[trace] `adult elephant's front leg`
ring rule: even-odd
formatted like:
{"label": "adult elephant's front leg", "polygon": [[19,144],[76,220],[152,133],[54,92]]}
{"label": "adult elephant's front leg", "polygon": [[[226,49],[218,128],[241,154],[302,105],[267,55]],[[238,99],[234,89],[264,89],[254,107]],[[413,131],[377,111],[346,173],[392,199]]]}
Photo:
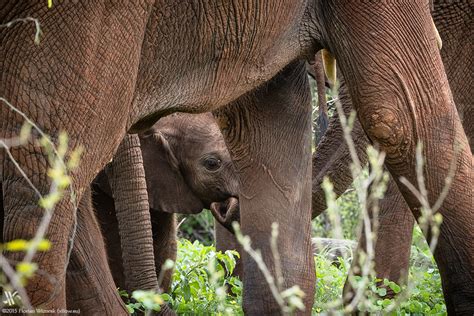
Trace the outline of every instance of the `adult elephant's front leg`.
{"label": "adult elephant's front leg", "polygon": [[[64,278],[68,261],[67,255],[71,249],[74,236],[73,226],[75,221],[75,216],[70,198],[66,197],[58,203],[52,212],[49,226],[44,237],[51,242],[52,248],[46,252],[39,252],[32,258],[28,257],[38,264],[38,271],[33,278],[29,279],[26,288],[32,306],[40,306],[45,309],[53,309],[66,306]],[[3,240],[6,242],[18,239],[32,240],[37,233],[41,222],[47,214],[45,210],[38,205],[38,197],[35,190],[44,196],[49,193],[49,181],[45,172],[40,168],[48,163],[44,159],[39,158],[32,168],[28,169],[24,168],[24,172],[36,189],[31,188],[29,183],[22,176],[4,152],[0,152],[0,159],[2,170],[3,182],[2,180],[5,213],[4,218]],[[33,156],[39,157],[41,149],[31,145],[20,148],[11,149],[12,157],[20,163],[25,161],[26,157]],[[30,255],[19,252],[7,252],[6,256],[13,265],[23,260]]]}
{"label": "adult elephant's front leg", "polygon": [[[327,32],[327,39],[337,59],[347,83],[361,122],[369,137],[380,145],[381,149],[387,153],[386,164],[396,181],[405,199],[416,216],[420,216],[420,201],[399,180],[402,175],[417,187],[415,150],[418,142],[423,143],[423,154],[426,160],[424,174],[430,206],[435,204],[443,189],[451,161],[456,162],[456,169],[449,192],[440,209],[443,218],[435,257],[440,270],[447,308],[450,313],[469,314],[474,313],[474,234],[473,165],[471,151],[453,102],[436,43],[433,24],[426,5],[421,2],[393,2],[381,4],[340,1],[327,1],[321,4],[322,19],[329,31],[337,25],[338,34]],[[368,28],[374,31],[367,32]]]}
{"label": "adult elephant's front leg", "polygon": [[[132,3],[128,6],[112,6],[107,2],[95,2],[88,5],[72,1],[67,1],[49,10],[40,2],[15,2],[0,5],[0,19],[3,23],[27,16],[32,16],[39,19],[44,35],[39,46],[31,41],[31,25],[16,23],[10,29],[2,28],[0,37],[5,45],[0,45],[0,72],[2,76],[0,83],[1,96],[41,128],[55,143],[62,130],[68,134],[70,148],[82,145],[84,150],[79,168],[72,175],[72,183],[79,198],[94,176],[112,156],[128,127],[145,26],[149,15],[149,5]],[[66,307],[64,285],[66,268],[73,239],[74,207],[67,199],[63,199],[55,209],[45,236],[52,242],[52,248],[49,252],[37,254],[32,260],[38,265],[38,274],[27,283],[27,292],[33,306],[53,309]],[[16,239],[31,239],[37,231],[44,213],[43,209],[38,206],[38,196],[9,159],[4,150],[0,150],[0,174],[2,178],[5,212],[4,240],[9,241]],[[11,149],[13,157],[40,193],[46,195],[50,189],[48,153],[37,146],[35,141],[31,141],[25,146]],[[0,139],[9,139],[17,136],[24,121],[23,117],[11,110],[3,100],[0,106]],[[13,262],[23,258],[18,253],[9,253],[5,256]],[[38,139],[38,133],[33,128],[32,139]]]}
{"label": "adult elephant's front leg", "polygon": [[[310,230],[311,222],[310,196],[311,192],[311,124],[310,117],[311,112],[309,92],[304,63],[296,63],[289,66],[276,77],[256,91],[244,96],[217,113],[218,123],[222,130],[240,179],[240,211],[242,231],[251,238],[253,248],[260,249],[265,262],[272,273],[276,284],[275,265],[270,245],[271,229],[273,222],[279,223],[278,249],[281,260],[281,271],[284,278],[283,290],[297,284],[306,294],[305,298],[306,314],[310,313],[313,301],[314,285],[314,264],[311,252]],[[244,274],[244,311],[248,314],[278,314],[281,310],[255,261],[244,252],[243,256]]]}

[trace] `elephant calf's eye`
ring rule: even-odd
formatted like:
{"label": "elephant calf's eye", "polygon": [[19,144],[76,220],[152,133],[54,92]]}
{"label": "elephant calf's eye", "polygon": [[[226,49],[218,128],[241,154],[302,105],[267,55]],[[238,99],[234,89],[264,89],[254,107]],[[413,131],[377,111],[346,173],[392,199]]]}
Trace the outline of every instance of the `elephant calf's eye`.
{"label": "elephant calf's eye", "polygon": [[221,164],[222,163],[220,159],[212,157],[208,157],[210,158],[206,158],[203,162],[204,167],[208,170],[210,171],[214,171],[220,168]]}

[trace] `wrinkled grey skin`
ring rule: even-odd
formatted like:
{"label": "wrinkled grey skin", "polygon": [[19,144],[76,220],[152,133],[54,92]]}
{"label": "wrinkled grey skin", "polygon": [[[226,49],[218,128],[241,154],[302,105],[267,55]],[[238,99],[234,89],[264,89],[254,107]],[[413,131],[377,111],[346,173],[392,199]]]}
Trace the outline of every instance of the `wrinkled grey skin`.
{"label": "wrinkled grey skin", "polygon": [[[55,139],[61,130],[67,131],[71,145],[83,145],[85,149],[81,168],[72,176],[79,198],[97,173],[113,156],[126,132],[143,131],[160,118],[177,111],[192,112],[214,111],[238,174],[241,193],[239,199],[242,230],[261,251],[270,271],[275,271],[268,239],[273,221],[280,224],[279,246],[286,288],[297,284],[307,293],[304,302],[308,314],[313,303],[314,275],[310,236],[310,128],[310,102],[304,62],[323,46],[333,53],[348,84],[353,104],[370,139],[379,143],[387,153],[386,165],[396,180],[402,175],[415,183],[415,139],[423,141],[426,153],[443,152],[445,157],[454,157],[452,143],[459,142],[463,147],[458,157],[459,165],[451,189],[441,211],[444,217],[437,257],[443,280],[450,283],[448,292],[459,312],[473,312],[472,287],[465,275],[472,275],[472,210],[474,206],[465,189],[472,187],[471,155],[468,142],[455,109],[436,45],[427,2],[374,2],[294,0],[215,2],[158,0],[142,1],[120,5],[104,2],[86,3],[69,1],[48,10],[43,2],[17,1],[1,4],[0,23],[26,16],[40,17],[44,35],[41,45],[33,44],[31,25],[22,23],[0,30],[1,94]],[[68,253],[74,239],[75,216],[71,204],[66,200],[57,205],[47,235],[54,245],[49,254],[38,254],[35,260],[45,273],[30,280],[26,288],[33,305],[61,309],[66,303],[64,272]],[[5,211],[4,236],[6,240],[31,238],[44,212],[36,204],[38,198],[2,150],[0,158]],[[249,314],[274,314],[281,312],[255,262],[244,253],[244,311]],[[12,154],[41,193],[48,193],[47,154],[31,142],[26,146],[12,150]],[[427,155],[426,174],[430,202],[434,202],[444,182],[444,160],[437,155]],[[22,118],[3,105],[0,110],[0,139],[17,135],[23,122]],[[416,212],[419,202],[399,185],[411,209]],[[386,134],[387,124],[400,127],[395,134]],[[449,130],[440,142],[440,124]],[[9,260],[20,260],[22,254],[7,254]]]}

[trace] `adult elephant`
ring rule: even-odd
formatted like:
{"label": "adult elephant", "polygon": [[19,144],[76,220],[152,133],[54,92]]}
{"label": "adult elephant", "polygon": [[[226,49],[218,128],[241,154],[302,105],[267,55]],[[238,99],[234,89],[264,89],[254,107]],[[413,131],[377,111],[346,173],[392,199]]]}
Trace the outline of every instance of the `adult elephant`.
{"label": "adult elephant", "polygon": [[[161,1],[143,1],[121,6],[106,2],[85,4],[71,1],[49,9],[37,2],[10,2],[1,6],[0,23],[27,16],[41,17],[44,37],[40,46],[33,45],[29,24],[17,24],[1,31],[1,94],[56,139],[60,130],[67,130],[72,144],[86,147],[81,169],[72,176],[79,198],[97,172],[109,161],[126,133],[145,129],[161,117],[177,111],[192,112],[216,111],[239,178],[242,231],[253,239],[253,247],[260,248],[270,271],[275,271],[268,239],[273,221],[280,224],[279,248],[286,288],[297,284],[307,293],[304,303],[308,312],[313,302],[314,276],[310,237],[310,110],[306,74],[302,60],[314,55],[319,48],[326,47],[334,54],[349,85],[353,103],[370,138],[380,143],[387,154],[387,167],[396,178],[404,176],[415,183],[415,144],[422,140],[427,158],[426,172],[430,203],[435,201],[444,182],[443,162],[428,154],[440,149],[452,158],[454,140],[460,143],[459,165],[449,194],[441,211],[445,219],[441,231],[438,259],[443,277],[456,289],[451,294],[459,311],[472,311],[472,289],[466,278],[471,272],[474,247],[470,241],[472,199],[460,192],[473,181],[469,146],[453,104],[435,41],[435,35],[427,3],[357,3],[345,1],[278,0],[270,4],[256,1],[214,3]],[[61,201],[52,217],[46,236],[54,243],[51,253],[37,255],[35,260],[46,273],[29,280],[27,290],[33,305],[52,308],[65,306],[64,275],[69,239],[73,240],[74,213],[70,201]],[[32,237],[44,212],[35,205],[38,198],[3,151],[1,155],[4,202],[6,212],[4,234],[6,240]],[[244,253],[244,310],[251,314],[270,314],[279,312],[281,307],[274,298],[255,262]],[[44,151],[30,143],[26,146],[11,149],[11,154],[41,193],[47,193],[50,185],[46,175],[47,160]],[[24,117],[4,106],[1,111],[0,138],[13,137],[19,130]],[[414,211],[420,204],[405,188],[402,193]],[[451,131],[440,143],[437,127],[441,124]],[[387,125],[400,126],[395,133],[387,133]],[[20,254],[8,254],[9,259],[20,260]],[[45,274],[58,280],[52,285]],[[442,256],[454,259],[448,263],[442,261]]]}
{"label": "adult elephant", "polygon": [[[157,275],[160,275],[161,268],[166,259],[176,260],[176,225],[173,213],[195,214],[200,212],[205,208],[209,209],[214,202],[224,203],[230,199],[235,206],[232,210],[238,211],[237,199],[231,199],[238,196],[238,182],[233,165],[220,131],[211,113],[197,114],[198,115],[178,113],[163,118],[150,129],[140,135],[141,147],[143,155],[150,208],[150,214],[152,226],[154,258]],[[105,239],[110,267],[116,284],[121,289],[131,290],[126,283],[121,248],[120,231],[116,215],[116,208],[105,169],[99,173],[92,185],[94,207]],[[171,269],[163,277],[160,287],[167,291],[171,282]],[[133,207],[130,215],[134,216]],[[126,195],[131,192],[121,192]],[[138,229],[144,229],[141,225]]]}
{"label": "adult elephant", "polygon": [[[472,48],[472,26],[471,5],[466,2],[455,5],[449,4],[444,1],[433,1],[433,18],[443,42],[441,55],[456,106],[462,121],[463,127],[470,141],[472,154],[474,135],[474,114],[472,102],[472,88],[473,82],[471,72],[473,61],[471,54]],[[404,282],[408,272],[413,225],[415,220],[392,178],[388,184],[386,195],[380,203],[378,231],[375,246],[375,270],[378,278],[382,279],[386,278],[396,282]],[[328,131],[313,157],[313,216],[320,214],[326,207],[326,203],[321,185],[324,177],[328,176],[334,185],[334,192],[338,195],[345,191],[352,181],[351,173],[349,167],[351,158],[343,137],[342,127],[336,114],[331,120]],[[369,143],[360,123],[356,121],[352,133],[352,137],[355,143],[358,156],[363,164],[367,161],[365,149]],[[342,82],[340,93],[340,101],[347,116],[353,108],[346,84]],[[451,299],[453,288],[449,280],[443,279],[443,288],[448,310],[453,311],[457,305],[456,301]],[[350,295],[345,299],[352,297],[352,286],[346,282],[345,293]],[[472,199],[473,194],[472,186],[467,186],[466,195]],[[359,247],[365,248],[365,233],[359,242]],[[468,282],[474,283],[473,274],[466,274]],[[437,259],[441,256],[443,250],[437,249]],[[394,294],[388,288],[389,296]],[[450,163],[446,160],[446,167]]]}

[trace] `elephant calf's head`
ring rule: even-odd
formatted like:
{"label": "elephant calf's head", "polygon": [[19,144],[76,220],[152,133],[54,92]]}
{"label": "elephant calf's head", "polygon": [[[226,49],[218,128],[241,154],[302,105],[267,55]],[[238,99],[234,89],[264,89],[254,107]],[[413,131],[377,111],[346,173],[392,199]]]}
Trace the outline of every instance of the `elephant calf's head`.
{"label": "elephant calf's head", "polygon": [[172,213],[182,213],[187,214],[200,212],[204,208],[211,209],[218,221],[229,227],[232,221],[238,220],[238,180],[231,160],[221,133],[211,113],[199,114],[187,114],[179,113],[162,118],[149,130],[140,136],[141,145],[145,167],[150,207],[154,210]]}

